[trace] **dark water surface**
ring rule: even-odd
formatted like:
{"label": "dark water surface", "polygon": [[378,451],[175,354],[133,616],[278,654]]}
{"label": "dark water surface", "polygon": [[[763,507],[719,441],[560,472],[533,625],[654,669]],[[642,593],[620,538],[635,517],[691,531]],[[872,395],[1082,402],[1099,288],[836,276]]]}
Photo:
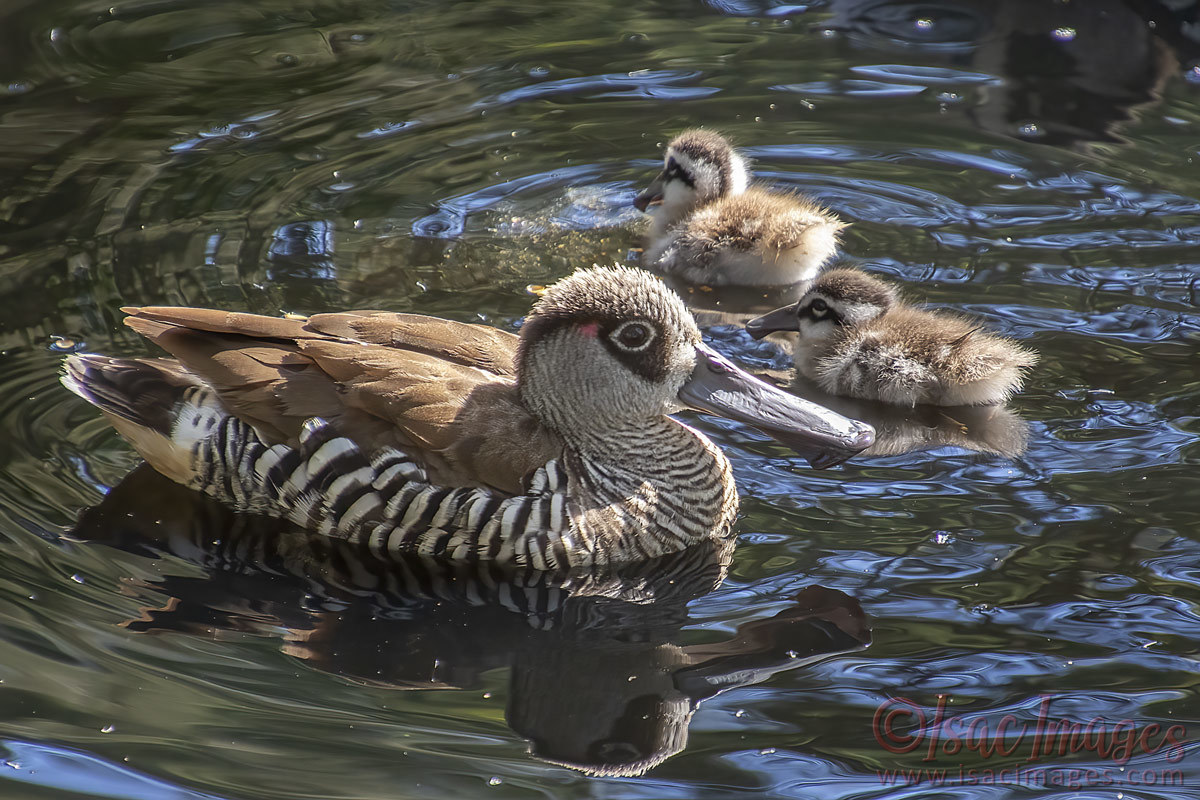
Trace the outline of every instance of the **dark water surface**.
{"label": "dark water surface", "polygon": [[[1190,4],[1130,0],[780,3],[773,0],[644,3],[226,2],[15,0],[0,15],[0,624],[0,796],[26,798],[822,797],[1200,797],[1200,356],[1200,172],[1200,50]],[[624,258],[639,236],[631,200],[669,134],[694,123],[725,130],[752,154],[759,178],[813,194],[849,221],[844,254],[902,282],[911,296],[967,310],[1042,353],[1003,445],[879,455],[822,473],[737,424],[696,420],[732,457],[744,501],[738,550],[685,563],[665,589],[647,575],[617,576],[624,601],[554,604],[546,593],[455,601],[471,580],[421,576],[426,594],[404,598],[327,567],[321,545],[260,531],[141,471],[110,493],[138,460],[114,432],[56,381],[62,351],[150,352],[120,321],[122,304],[190,304],[273,313],[363,307],[418,311],[513,328],[533,300],[526,290],[593,262]],[[1091,746],[1031,758],[1039,717],[1093,724]],[[718,324],[713,342],[753,368],[787,368],[780,352]],[[884,785],[881,770],[960,769],[977,775],[951,788]],[[664,762],[640,777],[591,777],[551,761],[599,764],[633,754]],[[939,705],[959,743],[933,742]],[[988,751],[1007,714],[1006,754]]]}

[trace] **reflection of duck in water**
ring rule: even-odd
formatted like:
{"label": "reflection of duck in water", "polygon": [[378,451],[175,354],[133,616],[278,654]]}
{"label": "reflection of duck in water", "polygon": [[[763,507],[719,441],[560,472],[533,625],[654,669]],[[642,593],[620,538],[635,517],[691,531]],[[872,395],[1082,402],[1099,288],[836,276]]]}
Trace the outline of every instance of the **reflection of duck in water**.
{"label": "reflection of duck in water", "polygon": [[662,203],[652,223],[643,263],[696,284],[711,285],[785,285],[811,280],[836,250],[839,231],[845,226],[833,213],[804,198],[749,187],[750,174],[745,161],[721,135],[710,131],[695,129],[680,133],[667,147],[662,171],[634,202],[643,211],[652,203]]}
{"label": "reflection of duck in water", "polygon": [[165,596],[163,604],[126,624],[133,631],[180,631],[211,638],[215,630],[236,630],[283,637],[283,651],[319,669],[357,683],[393,689],[458,689],[479,687],[487,670],[509,669],[508,724],[531,744],[534,757],[594,774],[639,775],[686,747],[690,720],[701,700],[869,643],[870,633],[860,604],[841,592],[816,586],[805,588],[776,616],[743,623],[729,639],[703,644],[675,644],[688,617],[687,604],[715,589],[722,582],[735,545],[730,539],[710,540],[675,554],[637,564],[594,566],[557,575],[378,551],[293,528],[281,521],[231,513],[225,506],[173,483],[144,465],[130,474],[94,508],[84,512],[74,536],[152,555],[172,554],[207,567],[202,576],[166,574],[148,587]]}
{"label": "reflection of duck in water", "polygon": [[776,331],[795,331],[799,334],[794,354],[798,371],[830,393],[909,406],[920,403],[945,406],[1001,404],[1022,386],[1024,371],[1037,362],[1036,354],[1008,340],[986,332],[963,318],[912,308],[898,298],[894,286],[858,270],[840,269],[823,273],[799,301],[748,322],[747,331],[757,339]]}
{"label": "reflection of duck in water", "polygon": [[334,536],[361,538],[375,548],[554,568],[655,557],[726,532],[737,511],[737,495],[727,459],[706,437],[666,415],[690,406],[748,422],[807,452],[816,464],[835,463],[871,445],[870,429],[756,380],[707,347],[681,300],[647,272],[622,268],[593,268],[562,280],[541,297],[518,337],[489,328],[414,315],[356,312],[287,319],[195,309],[133,308],[127,322],[180,360],[118,359],[83,354],[68,358],[64,384],[103,410],[110,421],[160,473],[245,510],[281,516]]}

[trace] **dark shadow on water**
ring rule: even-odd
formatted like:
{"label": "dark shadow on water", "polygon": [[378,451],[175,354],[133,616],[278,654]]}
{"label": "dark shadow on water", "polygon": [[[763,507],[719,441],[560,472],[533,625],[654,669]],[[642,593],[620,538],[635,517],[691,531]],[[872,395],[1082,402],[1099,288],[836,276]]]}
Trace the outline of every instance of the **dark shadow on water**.
{"label": "dark shadow on water", "polygon": [[833,0],[829,7],[834,15],[824,26],[845,33],[855,44],[894,50],[914,49],[940,56],[947,66],[944,76],[931,75],[927,70],[906,74],[902,71],[883,76],[887,79],[937,87],[964,83],[964,78],[990,75],[997,81],[967,98],[968,116],[979,127],[1003,135],[1059,146],[1091,141],[1118,141],[1121,127],[1136,117],[1140,109],[1160,101],[1163,85],[1200,55],[1200,41],[1195,34],[1198,11],[1195,3],[1169,3],[1150,0],[1089,0],[1085,2],[1044,2],[1040,0],[968,0],[964,2],[915,2],[911,0]]}
{"label": "dark shadow on water", "polygon": [[168,576],[151,586],[167,599],[124,625],[141,633],[174,632],[211,638],[222,630],[282,634],[282,650],[314,667],[354,682],[392,689],[464,689],[479,686],[482,672],[504,666],[511,671],[506,719],[514,731],[529,740],[535,758],[594,774],[639,775],[686,747],[690,720],[699,703],[724,691],[766,680],[777,672],[799,668],[836,653],[858,649],[871,641],[867,620],[857,601],[839,591],[811,585],[795,595],[787,608],[772,617],[745,622],[725,641],[680,645],[689,603],[721,585],[735,544],[728,540],[707,543],[663,559],[583,574],[502,571],[493,566],[375,555],[365,548],[323,538],[270,519],[233,514],[212,500],[175,484],[143,464],[82,516],[72,536],[152,557],[171,555],[205,567],[204,577]]}

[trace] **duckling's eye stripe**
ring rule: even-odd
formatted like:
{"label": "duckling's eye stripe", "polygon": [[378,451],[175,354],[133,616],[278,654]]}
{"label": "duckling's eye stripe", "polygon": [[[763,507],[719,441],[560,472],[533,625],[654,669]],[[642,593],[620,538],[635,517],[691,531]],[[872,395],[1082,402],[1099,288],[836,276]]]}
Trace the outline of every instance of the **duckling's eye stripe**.
{"label": "duckling's eye stripe", "polygon": [[680,180],[690,187],[694,187],[694,181],[682,168],[673,157],[668,162],[665,170],[665,174],[668,181],[675,180]]}

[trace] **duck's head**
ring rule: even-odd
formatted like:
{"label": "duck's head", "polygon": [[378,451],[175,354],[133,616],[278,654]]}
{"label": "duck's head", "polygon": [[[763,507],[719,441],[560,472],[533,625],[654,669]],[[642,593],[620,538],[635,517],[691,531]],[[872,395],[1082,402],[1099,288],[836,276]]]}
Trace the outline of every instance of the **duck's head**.
{"label": "duck's head", "polygon": [[739,194],[745,191],[748,181],[748,170],[745,162],[725,138],[715,132],[699,129],[692,129],[679,134],[669,144],[666,150],[663,169],[647,188],[634,199],[634,206],[644,212],[651,204],[661,202],[663,214],[672,219],[681,218],[698,206],[727,195]]}
{"label": "duck's head", "polygon": [[542,421],[576,446],[605,439],[605,434],[630,430],[687,407],[751,424],[805,455],[817,466],[840,462],[869,446],[874,437],[871,428],[771,386],[746,373],[703,343],[697,326],[679,297],[658,279],[644,271],[622,267],[596,267],[578,271],[549,288],[534,307],[521,330],[517,361],[518,386],[523,403]]}
{"label": "duck's head", "polygon": [[854,269],[835,269],[820,274],[807,292],[796,302],[749,321],[745,328],[753,338],[760,339],[773,332],[782,331],[797,331],[803,339],[815,341],[825,339],[833,335],[841,328],[863,325],[879,317],[898,302],[895,289],[889,284],[864,272]]}

